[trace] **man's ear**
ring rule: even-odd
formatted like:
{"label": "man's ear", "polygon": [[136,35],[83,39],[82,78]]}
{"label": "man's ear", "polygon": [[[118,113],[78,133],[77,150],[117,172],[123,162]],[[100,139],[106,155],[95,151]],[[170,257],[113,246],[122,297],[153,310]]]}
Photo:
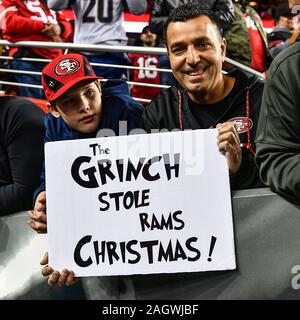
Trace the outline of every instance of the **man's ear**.
{"label": "man's ear", "polygon": [[222,61],[224,64],[226,54],[227,42],[225,38],[223,38],[222,41],[221,45]]}
{"label": "man's ear", "polygon": [[97,79],[96,82],[97,85],[101,94],[102,94],[102,88],[100,79]]}
{"label": "man's ear", "polygon": [[49,111],[54,117],[59,118],[60,116],[60,114],[55,105],[56,104],[47,103],[47,107]]}

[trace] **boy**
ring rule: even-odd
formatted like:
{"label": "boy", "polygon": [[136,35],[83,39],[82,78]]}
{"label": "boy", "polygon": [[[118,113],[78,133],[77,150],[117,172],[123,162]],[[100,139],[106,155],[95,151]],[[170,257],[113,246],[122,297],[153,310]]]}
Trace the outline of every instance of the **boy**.
{"label": "boy", "polygon": [[[45,142],[54,141],[79,139],[96,137],[99,130],[104,129],[107,136],[108,128],[114,135],[119,135],[120,131],[119,124],[120,121],[126,121],[127,127],[127,133],[139,126],[143,108],[140,104],[130,97],[126,82],[119,80],[110,80],[101,85],[98,77],[94,72],[88,61],[84,56],[77,54],[67,54],[56,58],[46,65],[42,72],[42,83],[47,100],[49,103],[49,113],[45,119],[45,125],[46,129],[45,138]],[[31,219],[27,222],[31,228],[38,232],[43,233],[47,232],[46,215],[46,205],[45,174],[44,169],[41,176],[42,182],[39,188],[35,191],[34,196],[35,201],[34,210],[28,211]]]}

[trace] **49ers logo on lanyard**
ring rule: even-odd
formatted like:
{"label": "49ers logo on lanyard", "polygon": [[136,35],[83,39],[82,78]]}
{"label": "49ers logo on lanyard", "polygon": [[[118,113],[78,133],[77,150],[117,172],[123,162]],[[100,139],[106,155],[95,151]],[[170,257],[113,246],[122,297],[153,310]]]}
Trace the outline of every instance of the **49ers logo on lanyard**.
{"label": "49ers logo on lanyard", "polygon": [[253,127],[253,123],[251,119],[247,117],[236,117],[231,119],[227,121],[231,122],[235,122],[236,129],[238,134],[240,134],[244,133],[248,131]]}
{"label": "49ers logo on lanyard", "polygon": [[55,66],[55,74],[59,76],[63,76],[75,72],[79,69],[80,65],[80,62],[76,59],[72,58],[68,58],[61,61]]}

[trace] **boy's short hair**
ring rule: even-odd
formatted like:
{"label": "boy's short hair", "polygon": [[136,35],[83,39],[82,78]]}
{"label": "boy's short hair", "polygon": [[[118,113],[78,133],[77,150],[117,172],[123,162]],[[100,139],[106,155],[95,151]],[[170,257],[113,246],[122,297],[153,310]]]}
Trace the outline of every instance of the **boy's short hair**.
{"label": "boy's short hair", "polygon": [[87,59],[83,55],[77,54],[67,54],[59,56],[46,65],[42,71],[42,83],[46,97],[48,102],[52,102],[60,97],[68,90],[76,84],[82,81],[90,79],[93,80],[100,79],[102,78],[96,75]]}

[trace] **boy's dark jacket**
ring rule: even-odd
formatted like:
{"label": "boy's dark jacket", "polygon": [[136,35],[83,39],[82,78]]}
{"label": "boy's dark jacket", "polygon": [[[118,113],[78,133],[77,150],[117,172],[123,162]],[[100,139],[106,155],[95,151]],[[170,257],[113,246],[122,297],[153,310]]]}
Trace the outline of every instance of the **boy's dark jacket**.
{"label": "boy's dark jacket", "polygon": [[[240,168],[236,174],[230,177],[232,190],[244,189],[262,186],[257,168],[254,161],[255,143],[254,143],[261,102],[263,87],[263,81],[259,80],[256,76],[246,74],[245,72],[238,70],[234,70],[230,75],[238,79],[244,89],[229,101],[229,105],[224,105],[224,111],[221,117],[215,120],[214,128],[219,123],[225,122],[235,118],[250,118],[252,123],[252,129],[239,135],[241,142],[245,145],[242,149],[242,162]],[[166,129],[170,131],[175,129],[206,129],[210,126],[200,127],[189,108],[188,101],[188,95],[186,91],[173,86],[159,94],[145,109],[142,118],[141,127],[150,133],[152,129]],[[249,115],[247,115],[247,94],[249,97]],[[180,113],[182,118],[182,128],[180,125]]]}
{"label": "boy's dark jacket", "polygon": [[[134,129],[139,128],[140,124],[140,119],[144,108],[142,105],[130,97],[128,86],[123,80],[109,80],[102,84],[102,95],[103,115],[98,129],[93,134],[84,134],[76,131],[67,125],[61,117],[57,118],[53,116],[49,113],[45,118],[45,125],[46,129],[45,138],[45,142],[68,140],[91,138],[95,138],[99,130],[104,129],[109,129],[113,131],[116,136],[127,134]],[[40,186],[34,193],[34,202],[39,193],[45,190],[45,171],[43,167],[41,175],[41,180],[42,182]],[[119,132],[119,121],[126,121],[127,129],[125,132]]]}

